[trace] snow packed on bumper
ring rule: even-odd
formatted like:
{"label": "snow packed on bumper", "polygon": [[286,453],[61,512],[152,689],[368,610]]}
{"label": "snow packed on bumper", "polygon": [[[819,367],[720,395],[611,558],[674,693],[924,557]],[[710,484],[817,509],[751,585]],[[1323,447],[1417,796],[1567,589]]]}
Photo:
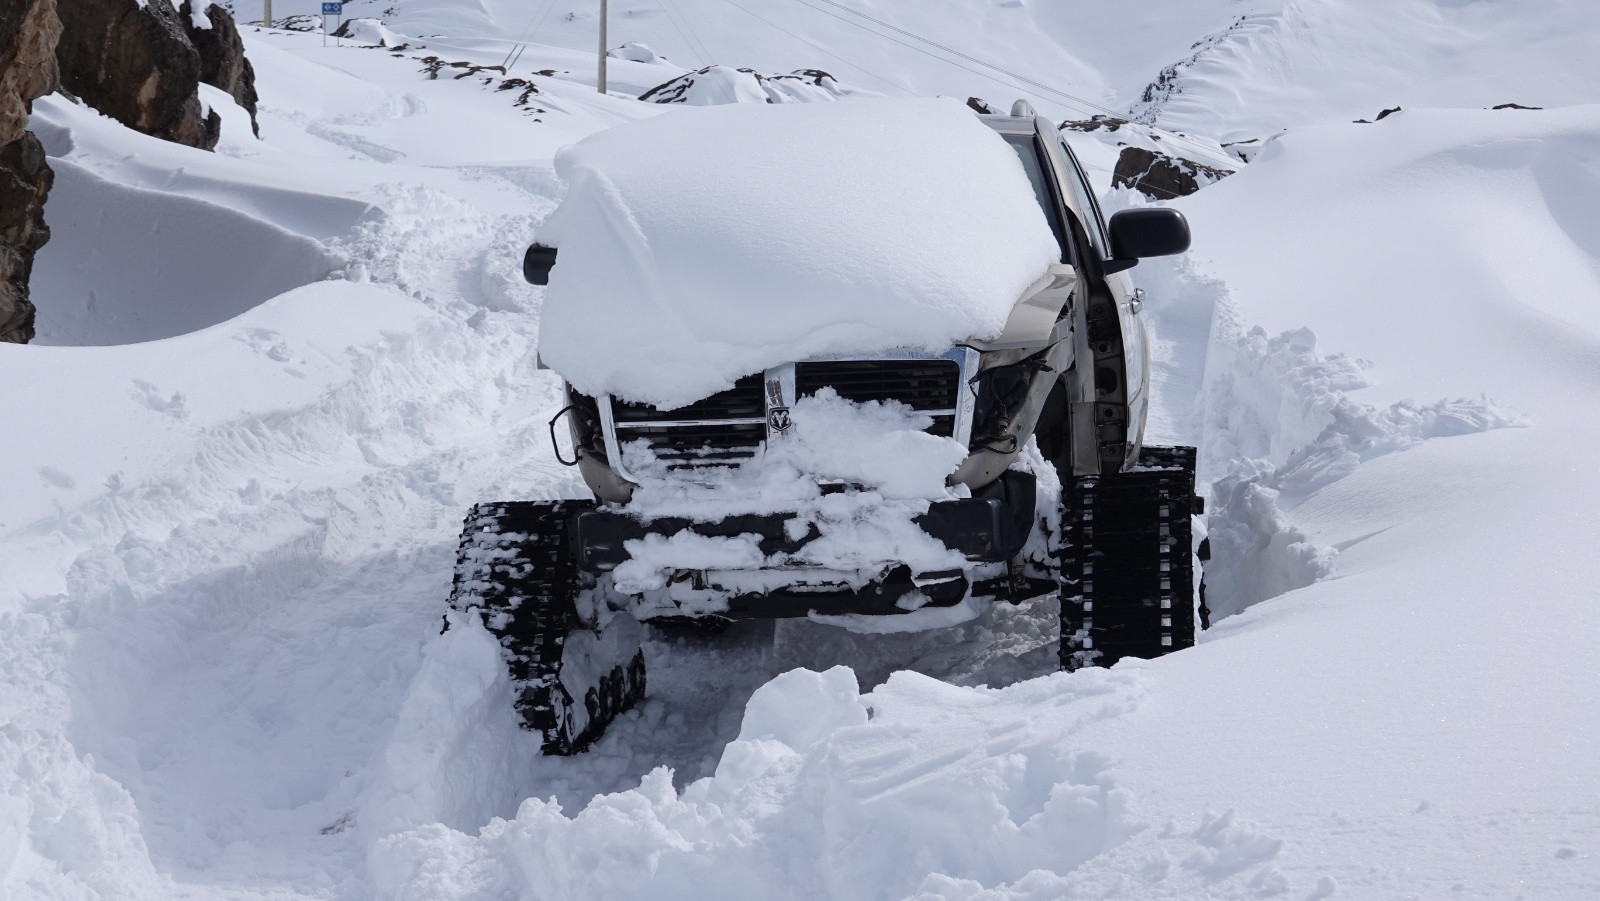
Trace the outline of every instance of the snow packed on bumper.
{"label": "snow packed on bumper", "polygon": [[870,354],[901,346],[941,351],[959,341],[997,336],[1016,302],[1060,254],[1016,155],[966,108],[949,100],[860,100],[836,104],[748,105],[687,109],[611,129],[566,148],[555,159],[568,194],[537,237],[561,251],[544,300],[540,357],[580,390],[673,409],[727,388],[739,377],[793,360],[836,354]]}
{"label": "snow packed on bumper", "polygon": [[[747,571],[740,588],[756,591],[792,580],[793,576],[762,576],[760,569],[797,565],[853,575],[858,587],[878,575],[887,561],[904,563],[920,573],[961,568],[966,560],[921,529],[914,520],[934,502],[958,497],[962,489],[947,486],[947,478],[968,454],[957,440],[926,433],[933,419],[898,402],[853,403],[827,388],[795,403],[795,427],[769,441],[765,456],[719,473],[713,484],[704,483],[653,457],[642,441],[623,449],[629,468],[640,480],[628,512],[647,520],[673,516],[711,523],[742,514],[793,513],[787,528],[795,540],[815,531],[817,537],[795,553],[769,558],[759,549],[757,536],[709,537],[686,531],[626,542],[630,559],[614,573],[619,590],[642,593],[665,587],[670,572],[683,569]],[[817,479],[842,481],[854,487],[848,491],[824,492]]]}

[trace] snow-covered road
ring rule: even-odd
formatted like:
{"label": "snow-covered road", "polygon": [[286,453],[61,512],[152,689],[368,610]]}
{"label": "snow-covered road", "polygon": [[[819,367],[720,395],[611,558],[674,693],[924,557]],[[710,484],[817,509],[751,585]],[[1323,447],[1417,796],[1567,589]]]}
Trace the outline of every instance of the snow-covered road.
{"label": "snow-covered road", "polygon": [[[558,146],[657,109],[593,92],[578,76],[540,79],[541,115],[477,80],[428,80],[412,57],[259,32],[246,37],[263,86],[263,143],[230,134],[214,156],[136,136],[59,96],[40,101],[33,122],[63,172],[55,241],[40,262],[41,345],[0,348],[0,455],[13,475],[0,508],[0,893],[10,897],[533,898],[1589,897],[1600,893],[1600,678],[1593,514],[1600,502],[1592,411],[1600,400],[1599,106],[1544,111],[1408,110],[1381,123],[1296,129],[1234,177],[1183,203],[1199,238],[1192,259],[1138,268],[1156,341],[1154,439],[1199,443],[1211,491],[1217,626],[1194,651],[1107,670],[1055,675],[1055,609],[1044,599],[949,630],[908,636],[859,636],[814,623],[739,626],[723,636],[651,634],[651,697],[582,758],[542,759],[516,724],[495,643],[480,629],[440,630],[461,514],[479,499],[577,496],[583,487],[548,446],[558,384],[534,363],[541,294],[520,282],[520,252],[560,191],[549,162]],[[1198,124],[1199,102],[1248,77],[1259,115],[1275,101],[1257,67],[1299,59],[1294,41],[1252,57],[1256,36],[1205,59],[1173,114]],[[1266,23],[1302,38],[1359,6],[1323,2]],[[1598,91],[1516,70],[1517,91]],[[579,52],[536,47],[542,66],[587,73]],[[682,70],[619,62],[619,77],[646,85]],[[1360,99],[1330,80],[1313,117]],[[1429,64],[1483,44],[1463,30]],[[1164,34],[1181,51],[1199,23],[1175,20]],[[140,265],[171,249],[187,271]],[[1381,73],[1397,93],[1415,60]],[[498,56],[465,40],[451,58]],[[1128,79],[1102,64],[1107,92]]]}

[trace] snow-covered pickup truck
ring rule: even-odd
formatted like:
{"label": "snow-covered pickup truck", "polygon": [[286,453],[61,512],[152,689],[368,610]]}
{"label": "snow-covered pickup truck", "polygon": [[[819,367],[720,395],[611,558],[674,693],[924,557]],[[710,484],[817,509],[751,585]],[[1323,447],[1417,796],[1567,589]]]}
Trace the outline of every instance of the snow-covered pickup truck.
{"label": "snow-covered pickup truck", "polygon": [[[568,192],[524,260],[528,281],[546,286],[539,361],[565,379],[565,405],[550,425],[558,456],[579,471],[593,498],[480,503],[467,518],[451,604],[458,612],[478,610],[504,646],[526,725],[542,734],[546,753],[579,752],[645,693],[641,622],[809,616],[847,626],[892,616],[899,631],[965,622],[993,602],[1061,594],[1061,664],[1068,669],[1166,653],[1194,642],[1194,449],[1143,447],[1148,391],[1148,344],[1129,270],[1142,258],[1184,252],[1191,238],[1182,214],[1166,208],[1123,210],[1106,223],[1080,166],[1051,124],[1020,102],[1009,116],[977,115],[950,101],[855,101],[849,103],[684,110],[610,130],[565,149],[555,161]],[[571,450],[556,436],[564,421]]]}

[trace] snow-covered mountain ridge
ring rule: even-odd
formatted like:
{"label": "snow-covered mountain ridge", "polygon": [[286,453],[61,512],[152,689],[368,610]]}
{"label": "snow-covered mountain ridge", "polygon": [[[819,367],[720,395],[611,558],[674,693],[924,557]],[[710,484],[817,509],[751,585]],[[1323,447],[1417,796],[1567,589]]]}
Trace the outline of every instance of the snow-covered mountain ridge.
{"label": "snow-covered mountain ridge", "polygon": [[[614,4],[613,41],[641,40],[669,61],[613,60],[614,97],[593,91],[592,9],[551,11],[509,77],[538,87],[526,110],[497,74],[429,79],[421,56],[498,66],[536,10],[504,0],[348,3],[422,46],[400,53],[245,28],[261,96],[261,139],[227,106],[217,154],[143,137],[60,95],[37,100],[32,123],[60,177],[48,211],[56,232],[35,273],[43,343],[0,347],[0,455],[11,473],[0,508],[0,895],[23,898],[541,898],[1588,897],[1600,892],[1600,727],[1592,515],[1600,350],[1600,85],[1587,65],[1600,41],[1586,2],[1429,2],[853,4],[857,9],[1043,83],[1206,141],[1264,140],[1239,173],[1180,202],[1197,235],[1189,258],[1136,268],[1157,342],[1155,438],[1197,443],[1210,480],[1217,625],[1193,651],[1104,671],[1054,675],[1054,611],[1043,601],[923,636],[861,636],[810,623],[650,643],[651,698],[583,758],[542,760],[515,723],[494,640],[478,629],[439,630],[461,514],[484,497],[560,497],[583,489],[548,446],[558,384],[534,365],[542,294],[520,282],[519,255],[561,190],[550,163],[558,148],[619,122],[678,111],[628,98],[710,62],[771,72],[820,67],[867,91],[1011,99],[1020,92],[879,38],[806,4],[765,0]],[[1033,102],[1056,119],[1089,113],[1048,95]],[[1173,91],[1144,105],[1145,89],[1171,66]]]}

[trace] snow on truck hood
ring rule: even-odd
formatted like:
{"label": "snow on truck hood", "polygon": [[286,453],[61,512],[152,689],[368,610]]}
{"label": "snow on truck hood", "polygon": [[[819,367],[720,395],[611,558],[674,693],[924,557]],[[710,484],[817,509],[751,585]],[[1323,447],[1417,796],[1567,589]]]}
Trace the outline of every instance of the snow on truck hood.
{"label": "snow on truck hood", "polygon": [[673,409],[732,386],[736,379],[786,361],[836,354],[865,354],[906,347],[941,351],[962,340],[992,338],[1001,332],[1014,305],[1060,254],[1017,156],[996,133],[955,100],[871,100],[827,104],[743,105],[683,109],[601,132],[561,151],[554,162],[568,192],[537,237],[560,250],[543,306],[539,356],[580,390]]}

